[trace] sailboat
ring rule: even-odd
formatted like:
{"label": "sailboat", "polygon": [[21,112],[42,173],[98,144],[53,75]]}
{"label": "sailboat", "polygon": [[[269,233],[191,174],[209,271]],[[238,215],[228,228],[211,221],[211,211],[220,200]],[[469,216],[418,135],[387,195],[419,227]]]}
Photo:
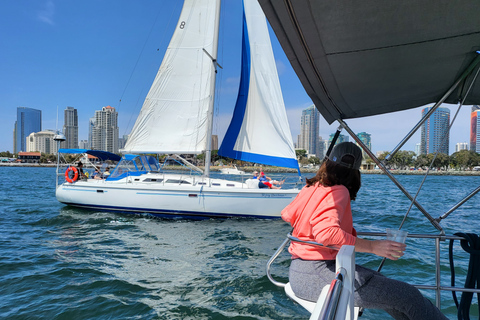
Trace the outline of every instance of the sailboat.
{"label": "sailboat", "polygon": [[[233,181],[210,178],[211,145],[215,82],[220,11],[220,0],[185,0],[176,28],[159,69],[123,151],[124,155],[107,179],[66,181],[57,185],[56,196],[59,202],[78,207],[145,213],[162,216],[167,215],[222,217],[254,217],[271,218],[280,216],[280,212],[298,193],[299,189],[260,189],[257,181]],[[299,169],[289,127],[265,17],[256,0],[244,0],[241,85],[232,120],[218,154],[236,159],[268,165]],[[157,159],[150,154],[173,154],[183,161],[179,155],[205,153],[205,170],[201,175],[162,172]],[[73,153],[79,150],[60,150],[60,153]]]}
{"label": "sailboat", "polygon": [[[449,240],[466,240],[465,236],[447,235],[441,222],[480,191],[480,187],[476,187],[467,196],[458,195],[458,202],[450,208],[435,208],[443,214],[435,217],[422,206],[417,199],[423,181],[416,194],[411,194],[387,168],[388,162],[405,144],[442,103],[457,104],[459,109],[464,105],[480,105],[480,85],[478,79],[480,67],[480,3],[474,0],[456,1],[390,1],[374,0],[365,2],[301,0],[259,0],[263,10],[300,81],[317,108],[328,123],[339,122],[339,132],[345,130],[402,192],[411,204],[397,228],[401,229],[413,206],[426,217],[425,233],[410,236],[414,238],[431,239],[435,250],[435,284],[413,284],[422,289],[435,290],[436,305],[440,308],[441,291],[475,292],[480,294],[480,289],[451,287],[441,283],[440,243]],[[387,156],[385,162],[380,160],[358,137],[348,124],[349,119],[372,116],[420,107],[429,104],[434,105]],[[313,316],[315,312],[322,310],[329,314],[324,319],[353,319],[354,312],[345,300],[338,299],[341,285],[332,286],[328,300],[325,296],[317,304],[297,298],[287,284],[276,281],[270,275],[270,265],[280,253],[277,251],[267,265],[267,274],[274,284],[285,289],[286,293],[312,313],[311,319],[321,319]],[[361,236],[385,237],[385,233],[360,233]],[[289,236],[278,249],[283,250],[290,241],[300,241]],[[343,316],[335,317],[335,310],[344,311]],[[459,307],[459,319],[467,319],[467,315],[462,315]],[[347,273],[351,275],[353,270],[347,267]]]}

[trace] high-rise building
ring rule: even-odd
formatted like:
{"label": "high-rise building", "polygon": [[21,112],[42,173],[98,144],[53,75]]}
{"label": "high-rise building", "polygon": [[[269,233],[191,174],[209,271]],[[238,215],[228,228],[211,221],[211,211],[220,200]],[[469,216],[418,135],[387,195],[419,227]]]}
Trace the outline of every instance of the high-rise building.
{"label": "high-rise building", "polygon": [[416,156],[418,156],[422,153],[420,153],[421,147],[421,143],[417,143],[415,146],[415,152]]}
{"label": "high-rise building", "polygon": [[93,149],[92,145],[93,135],[93,130],[95,126],[95,117],[93,117],[89,119],[88,138],[88,144],[87,149]]}
{"label": "high-rise building", "polygon": [[470,136],[470,150],[480,153],[480,115],[480,109],[474,109],[475,105],[474,107],[472,107],[471,117]]}
{"label": "high-rise building", "polygon": [[[344,135],[340,134],[337,139],[335,145],[336,145],[343,142],[348,142],[349,140],[349,136]],[[328,143],[328,148],[332,142],[335,135],[336,134],[330,134],[329,136]]]}
{"label": "high-rise building", "polygon": [[94,124],[92,131],[91,145],[91,149],[98,150],[106,151],[114,153],[118,153],[119,131],[118,124],[118,114],[113,107],[109,106],[105,106],[100,110],[95,111]]}
{"label": "high-rise building", "polygon": [[57,143],[54,139],[55,134],[56,135],[55,131],[49,130],[37,132],[33,132],[27,137],[26,150],[28,152],[38,152],[46,154],[56,154],[58,150],[57,149]]}
{"label": "high-rise building", "polygon": [[218,135],[212,135],[211,140],[212,138],[211,143],[211,149],[214,150],[218,150]]}
{"label": "high-rise building", "polygon": [[64,121],[63,132],[65,136],[66,140],[62,144],[62,148],[74,149],[78,148],[78,122],[77,109],[71,107],[67,107],[64,112]]}
{"label": "high-rise building", "polygon": [[457,143],[455,147],[455,152],[457,152],[463,150],[469,150],[468,147],[468,143],[464,142],[462,143]]}
{"label": "high-rise building", "polygon": [[314,105],[313,105],[308,108],[302,111],[301,122],[300,134],[298,137],[298,148],[306,150],[308,154],[313,154],[320,157],[317,150],[319,134],[319,124],[320,114]]}
{"label": "high-rise building", "polygon": [[14,155],[21,151],[26,151],[26,140],[29,135],[33,132],[39,132],[43,130],[41,124],[42,120],[41,114],[41,110],[34,109],[25,107],[17,107],[17,120],[15,121],[14,134]]}
{"label": "high-rise building", "polygon": [[[438,152],[449,155],[449,135],[450,111],[448,108],[439,107],[424,123],[421,128],[421,139],[420,154],[426,154]],[[422,118],[431,108],[431,107],[422,108]]]}
{"label": "high-rise building", "polygon": [[89,144],[88,140],[80,140],[79,143],[79,148],[82,149],[89,149]]}
{"label": "high-rise building", "polygon": [[[369,150],[372,150],[371,139],[371,134],[365,132],[361,132],[357,134],[357,136],[364,145],[368,147]],[[363,160],[365,160],[369,157],[363,149],[362,150],[362,154]]]}
{"label": "high-rise building", "polygon": [[317,147],[317,157],[321,160],[325,157],[325,153],[326,151],[325,146],[325,142],[320,135],[318,140]]}

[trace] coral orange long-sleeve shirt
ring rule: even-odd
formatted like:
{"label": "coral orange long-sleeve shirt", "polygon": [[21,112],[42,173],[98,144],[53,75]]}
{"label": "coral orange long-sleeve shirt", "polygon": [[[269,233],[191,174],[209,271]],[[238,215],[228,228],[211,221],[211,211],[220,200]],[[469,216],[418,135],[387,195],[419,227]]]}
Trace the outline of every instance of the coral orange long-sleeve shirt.
{"label": "coral orange long-sleeve shirt", "polygon": [[[282,219],[291,224],[294,229],[292,235],[302,240],[317,242],[327,246],[331,246],[340,248],[343,244],[350,245],[355,245],[356,239],[356,231],[353,227],[353,224],[349,193],[347,188],[342,185],[337,185],[330,187],[326,187],[318,184],[308,187],[304,187],[297,196],[282,212]],[[306,260],[334,260],[338,251],[322,247],[292,241],[289,248],[291,254],[293,259],[300,258]]]}

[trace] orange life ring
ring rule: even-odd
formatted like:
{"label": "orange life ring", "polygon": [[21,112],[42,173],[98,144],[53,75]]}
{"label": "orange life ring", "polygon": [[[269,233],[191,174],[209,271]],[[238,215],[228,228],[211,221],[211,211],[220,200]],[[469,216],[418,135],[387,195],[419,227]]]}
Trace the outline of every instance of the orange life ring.
{"label": "orange life ring", "polygon": [[[78,174],[78,169],[75,167],[69,166],[71,167],[68,167],[65,173],[65,178],[69,183],[73,183],[73,182],[77,181],[79,173]],[[72,180],[72,178],[70,178],[70,171],[72,171],[74,172],[74,176]]]}

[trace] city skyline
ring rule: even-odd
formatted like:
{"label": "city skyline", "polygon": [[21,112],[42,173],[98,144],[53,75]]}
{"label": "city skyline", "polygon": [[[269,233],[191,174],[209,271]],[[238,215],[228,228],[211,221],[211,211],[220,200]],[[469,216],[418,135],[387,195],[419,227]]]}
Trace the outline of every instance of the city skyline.
{"label": "city skyline", "polygon": [[[16,108],[21,106],[42,110],[42,129],[61,130],[62,111],[68,106],[78,109],[79,141],[88,139],[88,124],[95,111],[109,104],[118,111],[119,137],[129,134],[160,64],[181,10],[181,2],[136,3],[120,0],[95,3],[96,10],[91,10],[92,3],[86,2],[71,4],[55,1],[40,1],[33,4],[20,1],[0,3],[0,34],[7,45],[0,52],[3,63],[0,67],[0,107],[6,124],[0,128],[0,151],[13,151],[12,134]],[[220,143],[224,135],[237,97],[239,79],[242,11],[240,2],[225,2],[221,11],[227,15],[221,22],[220,47],[218,60],[222,67],[217,76],[216,117],[213,134],[218,135]],[[419,120],[423,106],[414,109],[391,114],[346,121],[356,133],[364,131],[371,134],[373,151],[391,151]],[[300,134],[300,122],[301,112],[312,104],[276,39],[274,33],[270,34],[293,140]],[[450,153],[455,149],[455,143],[469,142],[470,106],[464,106],[459,114],[450,137]],[[337,129],[338,123],[329,124],[320,116],[320,136],[327,137]],[[418,131],[402,149],[415,150],[416,143],[420,142],[420,135]],[[453,117],[457,107],[444,105],[450,108]]]}

